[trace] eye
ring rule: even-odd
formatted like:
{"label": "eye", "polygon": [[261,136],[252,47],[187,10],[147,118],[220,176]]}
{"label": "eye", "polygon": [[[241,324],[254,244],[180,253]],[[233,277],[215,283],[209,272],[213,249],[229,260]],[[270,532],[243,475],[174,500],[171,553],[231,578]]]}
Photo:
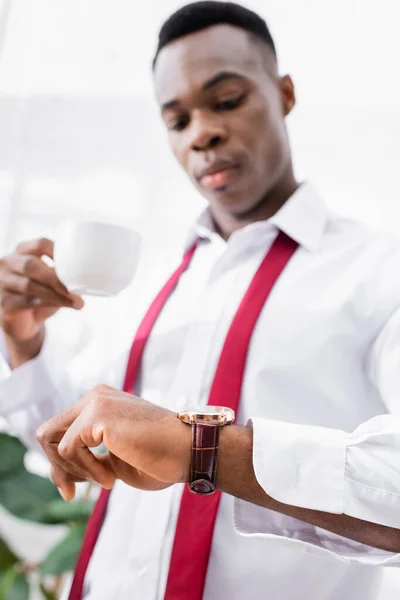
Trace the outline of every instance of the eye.
{"label": "eye", "polygon": [[189,118],[180,118],[168,124],[168,129],[171,131],[178,131],[176,132],[182,131],[185,129],[189,122]]}
{"label": "eye", "polygon": [[219,110],[233,110],[237,108],[241,104],[244,99],[245,95],[243,93],[242,95],[222,101],[216,104],[216,109]]}

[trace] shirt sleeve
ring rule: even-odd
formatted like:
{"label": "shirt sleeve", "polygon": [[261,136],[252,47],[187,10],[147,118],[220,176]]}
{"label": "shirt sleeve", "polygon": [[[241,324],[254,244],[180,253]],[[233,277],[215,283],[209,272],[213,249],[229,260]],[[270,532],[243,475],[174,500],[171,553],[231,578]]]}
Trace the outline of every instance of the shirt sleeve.
{"label": "shirt sleeve", "polygon": [[47,336],[40,353],[37,357],[14,370],[10,369],[2,332],[0,329],[0,336],[2,340],[0,362],[0,415],[6,422],[14,435],[18,436],[30,448],[39,449],[35,436],[37,428],[44,422],[65,408],[68,404],[67,397],[72,403],[77,397],[78,391],[71,392],[71,386],[64,380],[68,378],[57,376],[53,371],[51,364],[52,349]]}
{"label": "shirt sleeve", "polygon": [[[12,433],[17,436],[31,449],[41,449],[36,440],[36,431],[40,425],[77,401],[94,386],[101,383],[116,387],[121,385],[129,347],[129,340],[118,334],[118,330],[113,319],[108,326],[103,327],[101,318],[97,323],[96,331],[85,321],[81,326],[76,319],[67,317],[60,328],[49,322],[46,331],[46,337],[40,353],[36,358],[13,370],[10,369],[2,331],[0,329],[0,415],[6,422]],[[73,335],[68,331],[72,327]],[[131,336],[132,330],[128,329]]]}
{"label": "shirt sleeve", "polygon": [[[268,495],[285,504],[337,514],[343,514],[400,530],[400,413],[399,409],[400,371],[400,313],[398,309],[388,320],[370,349],[366,363],[366,374],[377,389],[388,411],[363,423],[351,433],[335,429],[254,418],[250,420],[253,430],[253,461],[256,478]],[[344,560],[381,565],[400,565],[400,556],[366,546],[321,529],[282,515],[272,517],[268,509],[252,508],[241,500],[235,500],[235,522],[238,532],[247,535],[280,535],[307,544],[310,552],[329,551]],[[282,530],[275,524],[281,520]]]}

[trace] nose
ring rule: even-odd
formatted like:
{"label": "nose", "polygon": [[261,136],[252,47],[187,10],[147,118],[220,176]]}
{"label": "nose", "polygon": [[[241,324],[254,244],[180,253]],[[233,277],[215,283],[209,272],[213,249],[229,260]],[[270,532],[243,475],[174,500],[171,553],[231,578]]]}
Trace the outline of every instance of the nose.
{"label": "nose", "polygon": [[211,115],[199,114],[192,118],[191,131],[192,129],[191,147],[195,152],[206,151],[214,148],[226,141],[227,135],[227,131],[220,119],[216,118]]}

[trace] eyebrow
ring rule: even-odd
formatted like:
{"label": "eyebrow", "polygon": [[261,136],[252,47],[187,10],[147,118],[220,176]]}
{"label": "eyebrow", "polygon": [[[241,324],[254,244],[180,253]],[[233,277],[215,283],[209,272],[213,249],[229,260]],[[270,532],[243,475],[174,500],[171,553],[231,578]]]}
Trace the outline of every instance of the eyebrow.
{"label": "eyebrow", "polygon": [[[235,72],[229,71],[221,71],[209,79],[203,84],[202,89],[204,91],[208,90],[220,83],[222,81],[230,79],[237,79],[242,80],[246,77]],[[174,107],[179,105],[180,103],[178,99],[173,99],[161,105],[161,112]]]}
{"label": "eyebrow", "polygon": [[215,75],[205,82],[203,86],[203,90],[207,90],[213,87],[222,81],[229,79],[236,79],[243,80],[244,76],[238,73],[229,71],[221,71]]}

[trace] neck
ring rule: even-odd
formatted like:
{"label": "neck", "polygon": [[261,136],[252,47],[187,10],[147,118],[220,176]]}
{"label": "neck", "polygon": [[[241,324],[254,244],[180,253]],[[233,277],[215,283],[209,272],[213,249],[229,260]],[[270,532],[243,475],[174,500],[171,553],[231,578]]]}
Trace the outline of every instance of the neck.
{"label": "neck", "polygon": [[226,240],[228,239],[233,232],[252,223],[269,219],[283,206],[296,190],[299,186],[294,177],[293,172],[290,172],[289,176],[282,179],[273,189],[269,190],[257,204],[250,210],[244,213],[238,214],[230,212],[223,207],[210,207],[215,226],[218,233]]}

